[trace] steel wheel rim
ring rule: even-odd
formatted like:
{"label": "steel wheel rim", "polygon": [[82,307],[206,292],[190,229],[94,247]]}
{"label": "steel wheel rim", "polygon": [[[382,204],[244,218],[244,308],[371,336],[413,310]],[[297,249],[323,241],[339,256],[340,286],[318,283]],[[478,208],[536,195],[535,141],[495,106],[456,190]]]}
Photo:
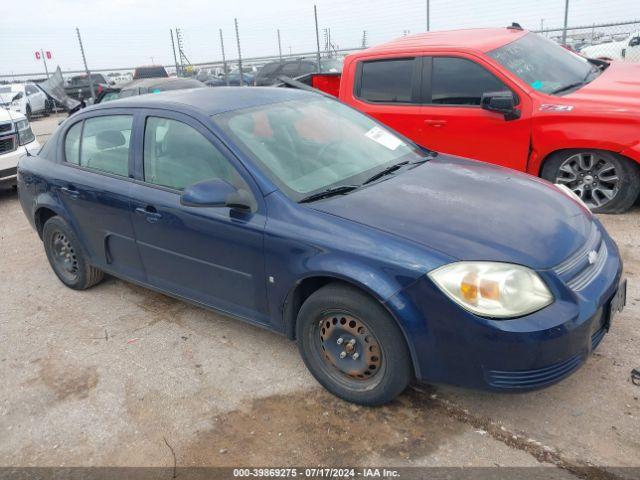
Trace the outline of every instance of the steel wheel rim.
{"label": "steel wheel rim", "polygon": [[380,377],[383,369],[383,359],[382,350],[378,341],[374,334],[365,322],[351,314],[344,312],[332,312],[326,314],[319,320],[315,336],[317,349],[327,368],[336,376],[347,382],[368,383]]}
{"label": "steel wheel rim", "polygon": [[606,205],[617,195],[620,182],[616,166],[608,159],[594,152],[582,152],[573,155],[566,159],[561,165],[555,182],[565,185],[577,194],[589,208],[597,208]]}
{"label": "steel wheel rim", "polygon": [[71,243],[64,233],[60,232],[55,232],[52,237],[51,242],[51,249],[53,256],[54,263],[59,273],[69,280],[73,280],[77,277],[79,269],[76,253]]}

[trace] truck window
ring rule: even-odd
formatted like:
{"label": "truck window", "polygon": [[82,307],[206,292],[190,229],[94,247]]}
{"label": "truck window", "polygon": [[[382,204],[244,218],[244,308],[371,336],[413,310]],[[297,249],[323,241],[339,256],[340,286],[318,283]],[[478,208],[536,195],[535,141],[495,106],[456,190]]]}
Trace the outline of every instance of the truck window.
{"label": "truck window", "polygon": [[365,100],[373,102],[392,103],[412,102],[412,83],[414,64],[414,58],[406,58],[404,59],[383,60],[364,62],[362,65],[359,89],[357,96]]}
{"label": "truck window", "polygon": [[473,61],[461,58],[449,57],[433,57],[431,104],[460,105],[480,105],[483,93],[510,90],[491,73]]}

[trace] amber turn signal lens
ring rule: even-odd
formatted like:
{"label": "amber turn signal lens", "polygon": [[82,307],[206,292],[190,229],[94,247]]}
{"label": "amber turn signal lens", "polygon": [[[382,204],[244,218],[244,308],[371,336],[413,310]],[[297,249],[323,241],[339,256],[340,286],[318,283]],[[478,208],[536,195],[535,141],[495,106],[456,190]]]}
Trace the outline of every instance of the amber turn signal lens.
{"label": "amber turn signal lens", "polygon": [[477,302],[478,298],[478,275],[474,272],[470,272],[465,275],[461,282],[460,289],[461,297],[466,301],[473,304]]}

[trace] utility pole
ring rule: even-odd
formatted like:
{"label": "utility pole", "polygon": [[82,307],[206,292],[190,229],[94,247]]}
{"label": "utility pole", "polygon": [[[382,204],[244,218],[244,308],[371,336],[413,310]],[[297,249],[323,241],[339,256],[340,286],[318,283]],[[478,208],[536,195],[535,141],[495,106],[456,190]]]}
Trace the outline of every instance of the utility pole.
{"label": "utility pole", "polygon": [[173,53],[175,66],[176,72],[176,77],[180,77],[180,72],[177,59],[174,40],[173,29],[170,29],[171,40]]}
{"label": "utility pole", "polygon": [[49,78],[49,74],[46,60],[45,53],[43,50],[43,49],[40,50],[43,61],[46,75],[47,79]]}
{"label": "utility pole", "polygon": [[363,32],[361,46],[364,50],[367,46],[367,34],[366,30],[363,30]]}
{"label": "utility pole", "polygon": [[426,0],[426,31],[429,32],[430,30],[430,0]]}
{"label": "utility pole", "polygon": [[543,17],[540,21],[540,31],[543,32],[544,30],[544,21]]}
{"label": "utility pole", "polygon": [[91,95],[94,102],[95,100],[95,94],[93,82],[90,72],[88,68],[84,49],[79,29],[80,28],[76,27],[76,33],[78,39],[86,74],[88,78]]}
{"label": "utility pole", "polygon": [[242,62],[240,42],[239,33],[238,23],[237,18],[234,18],[236,37],[237,42],[238,58],[239,80],[239,86],[243,86],[244,85],[244,81],[242,67]]}
{"label": "utility pole", "polygon": [[317,72],[320,73],[321,71],[321,65],[320,48],[319,31],[318,27],[317,8],[315,4],[314,5],[314,10],[315,28],[316,34],[317,50],[316,54],[317,60]]}
{"label": "utility pole", "polygon": [[282,62],[282,57],[281,40],[280,31],[281,30],[277,29],[278,46],[279,54],[279,58],[281,64]]}
{"label": "utility pole", "polygon": [[562,37],[562,45],[566,45],[567,35],[568,22],[569,4],[569,0],[565,0],[564,26]]}
{"label": "utility pole", "polygon": [[225,54],[224,44],[223,37],[222,29],[219,29],[220,41],[223,63],[223,70],[225,82],[227,86],[229,86],[228,71],[226,59]]}

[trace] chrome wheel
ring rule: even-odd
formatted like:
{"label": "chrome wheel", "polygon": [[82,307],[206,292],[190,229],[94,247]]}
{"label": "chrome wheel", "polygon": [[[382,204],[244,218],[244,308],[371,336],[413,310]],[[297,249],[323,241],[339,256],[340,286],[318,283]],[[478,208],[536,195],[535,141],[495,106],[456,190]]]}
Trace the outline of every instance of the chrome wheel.
{"label": "chrome wheel", "polygon": [[585,203],[591,209],[602,207],[614,199],[618,192],[620,181],[619,175],[615,165],[608,159],[595,152],[583,152],[572,155],[560,165],[555,183],[564,184],[577,194]]}
{"label": "chrome wheel", "polygon": [[346,378],[354,380],[367,380],[372,378],[380,372],[382,363],[382,354],[380,346],[376,338],[364,322],[347,313],[335,312],[322,318],[318,325],[318,344],[326,363]]}
{"label": "chrome wheel", "polygon": [[71,281],[76,280],[79,271],[78,264],[78,260],[73,246],[64,233],[58,231],[53,234],[51,241],[51,250],[53,254],[54,265],[57,271],[66,278]]}

